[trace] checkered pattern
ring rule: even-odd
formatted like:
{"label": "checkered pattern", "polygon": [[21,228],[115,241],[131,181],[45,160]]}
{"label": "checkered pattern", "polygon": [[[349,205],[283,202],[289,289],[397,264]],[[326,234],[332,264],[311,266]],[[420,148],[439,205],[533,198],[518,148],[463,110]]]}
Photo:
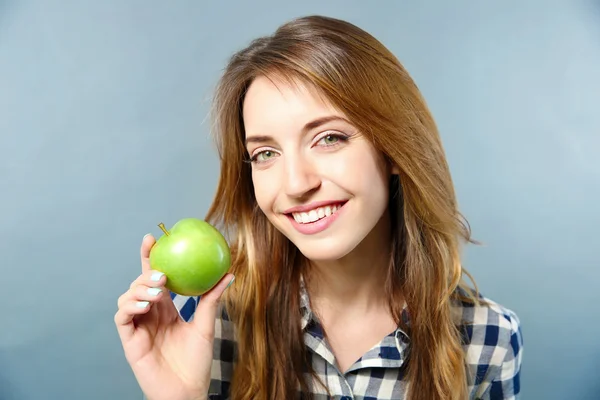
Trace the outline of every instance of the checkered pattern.
{"label": "checkered pattern", "polygon": [[[324,339],[321,326],[310,308],[307,292],[303,290],[301,294],[302,319],[301,324],[304,331],[304,338],[314,369],[333,397],[329,397],[326,390],[316,381],[313,386],[315,400],[327,399],[350,400],[389,400],[404,399],[408,382],[403,379],[404,365],[410,346],[410,336],[400,328],[383,338],[381,342],[369,350],[344,374],[337,369],[334,356]],[[469,382],[469,400],[515,400],[519,398],[520,388],[520,375],[523,341],[519,320],[516,314],[489,299],[485,298],[489,306],[475,306],[465,303],[458,303],[454,309],[458,316],[462,317],[463,345],[470,373]],[[215,350],[209,399],[224,400],[228,398],[229,384],[233,369],[235,343],[232,323],[224,312],[215,323]],[[183,319],[187,321],[192,319],[199,297],[184,297],[172,294],[172,298]],[[410,327],[410,320],[406,309],[403,317]]]}

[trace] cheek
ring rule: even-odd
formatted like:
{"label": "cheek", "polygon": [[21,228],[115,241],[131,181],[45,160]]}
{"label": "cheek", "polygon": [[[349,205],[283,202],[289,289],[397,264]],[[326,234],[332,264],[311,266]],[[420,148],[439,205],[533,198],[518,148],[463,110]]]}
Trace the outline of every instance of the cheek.
{"label": "cheek", "polygon": [[324,168],[331,179],[344,186],[348,191],[363,195],[367,194],[371,197],[385,196],[388,190],[388,172],[383,157],[378,154],[375,150],[367,146],[358,147],[348,151],[338,157],[333,157]]}
{"label": "cheek", "polygon": [[272,206],[275,200],[277,192],[277,188],[274,181],[268,177],[268,173],[265,171],[253,171],[252,174],[254,193],[259,208],[267,215],[272,211]]}

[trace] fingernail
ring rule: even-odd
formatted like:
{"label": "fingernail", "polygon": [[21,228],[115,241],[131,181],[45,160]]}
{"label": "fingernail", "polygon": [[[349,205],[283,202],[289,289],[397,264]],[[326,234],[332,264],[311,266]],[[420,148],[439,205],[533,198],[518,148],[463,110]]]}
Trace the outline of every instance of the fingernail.
{"label": "fingernail", "polygon": [[144,235],[143,240],[147,237],[151,235],[150,233],[146,233],[148,234]]}
{"label": "fingernail", "polygon": [[147,301],[139,301],[141,302],[137,302],[136,305],[137,308],[146,308],[149,304],[149,302]]}
{"label": "fingernail", "polygon": [[152,274],[151,279],[152,281],[157,282],[161,279],[164,274],[164,273],[157,271]]}
{"label": "fingernail", "polygon": [[154,296],[156,296],[163,291],[159,288],[148,288],[147,291],[149,295]]}
{"label": "fingernail", "polygon": [[232,286],[230,285],[234,282],[235,278],[235,275],[231,280],[229,284],[227,285],[225,289],[226,289],[230,286]]}

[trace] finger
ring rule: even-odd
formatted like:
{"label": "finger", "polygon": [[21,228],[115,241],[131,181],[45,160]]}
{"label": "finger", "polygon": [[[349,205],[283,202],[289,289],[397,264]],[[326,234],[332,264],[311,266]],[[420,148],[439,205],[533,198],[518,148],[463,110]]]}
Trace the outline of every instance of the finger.
{"label": "finger", "polygon": [[202,335],[208,340],[212,340],[214,333],[214,327],[217,309],[221,296],[227,287],[232,284],[235,278],[232,274],[228,273],[209,291],[202,295],[194,314],[194,318],[192,322],[199,330]]}
{"label": "finger", "polygon": [[130,299],[121,306],[115,314],[114,319],[117,329],[119,335],[123,341],[129,340],[133,335],[135,331],[133,320],[136,315],[142,315],[147,313],[151,310],[152,301]]}
{"label": "finger", "polygon": [[130,290],[139,285],[146,285],[151,287],[155,287],[164,286],[167,279],[164,273],[159,271],[153,270],[148,270],[143,272],[139,277],[130,284]]}
{"label": "finger", "polygon": [[[148,288],[161,288],[162,293],[157,302],[161,304],[161,314],[166,313],[167,320],[172,319],[177,313],[177,309],[173,302],[169,291],[166,287],[167,282],[167,278],[165,274],[159,271],[149,270],[143,273],[131,284],[130,291],[136,291],[138,286],[141,286],[143,291],[148,291]],[[154,290],[150,290],[150,292],[157,292]]]}
{"label": "finger", "polygon": [[128,339],[134,334],[135,330],[133,319],[136,315],[144,314],[150,310],[152,305],[164,300],[164,297],[168,297],[167,301],[172,301],[164,285],[166,282],[166,278],[163,273],[156,271],[148,271],[139,277],[131,284],[131,288],[118,298],[118,310],[114,318],[119,335],[124,339]]}
{"label": "finger", "polygon": [[159,271],[151,270],[144,272],[140,277],[133,282],[130,290],[138,295],[135,297],[139,300],[148,300],[148,294],[154,303],[161,304],[160,310],[161,316],[166,317],[165,321],[169,321],[177,316],[177,309],[170,295],[170,290],[166,288],[167,278],[165,274]]}
{"label": "finger", "polygon": [[161,301],[162,297],[169,291],[166,288],[158,286],[155,287],[143,285],[137,285],[136,287],[128,292],[128,296],[124,296],[120,298],[118,303],[120,309],[126,303],[133,299],[137,301],[149,301],[153,303],[157,303]]}
{"label": "finger", "polygon": [[156,241],[154,237],[150,234],[146,234],[143,239],[140,250],[141,262],[143,272],[149,271],[151,269],[149,260],[150,252],[152,248]]}

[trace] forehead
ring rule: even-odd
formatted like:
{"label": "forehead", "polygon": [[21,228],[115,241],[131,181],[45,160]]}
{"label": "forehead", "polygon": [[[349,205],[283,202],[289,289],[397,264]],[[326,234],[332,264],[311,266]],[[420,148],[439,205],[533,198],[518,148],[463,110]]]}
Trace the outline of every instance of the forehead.
{"label": "forehead", "polygon": [[297,80],[291,82],[282,78],[261,76],[254,80],[248,89],[244,100],[243,109],[244,124],[248,135],[254,132],[274,134],[279,130],[298,129],[309,121],[321,117],[333,115],[343,117],[342,113],[331,105],[315,88]]}

